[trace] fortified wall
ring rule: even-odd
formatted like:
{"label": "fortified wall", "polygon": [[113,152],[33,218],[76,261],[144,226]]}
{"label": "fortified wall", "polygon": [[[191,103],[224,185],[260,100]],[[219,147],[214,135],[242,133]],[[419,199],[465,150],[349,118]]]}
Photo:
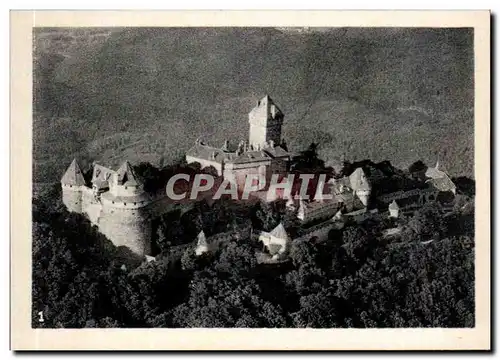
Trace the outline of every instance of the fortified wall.
{"label": "fortified wall", "polygon": [[151,254],[152,226],[152,220],[173,209],[174,204],[166,204],[161,196],[154,198],[145,192],[142,185],[134,173],[130,164],[126,162],[116,171],[95,164],[90,187],[86,183],[79,165],[74,159],[61,180],[62,190],[62,200],[68,211],[86,214],[92,224],[96,225],[105,236],[112,241],[115,246],[125,246],[138,255],[142,256]]}

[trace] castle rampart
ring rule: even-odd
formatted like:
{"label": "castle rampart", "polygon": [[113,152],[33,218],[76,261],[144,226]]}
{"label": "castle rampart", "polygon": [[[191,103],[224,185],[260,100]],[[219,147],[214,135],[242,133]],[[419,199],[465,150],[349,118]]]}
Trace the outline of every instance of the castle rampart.
{"label": "castle rampart", "polygon": [[62,184],[62,196],[63,202],[67,209],[71,212],[81,213],[83,212],[82,205],[82,186]]}
{"label": "castle rampart", "polygon": [[151,251],[152,223],[145,209],[138,209],[134,210],[114,208],[103,208],[103,211],[99,219],[98,224],[99,230],[112,241],[115,246],[125,246],[138,255],[149,255]]}

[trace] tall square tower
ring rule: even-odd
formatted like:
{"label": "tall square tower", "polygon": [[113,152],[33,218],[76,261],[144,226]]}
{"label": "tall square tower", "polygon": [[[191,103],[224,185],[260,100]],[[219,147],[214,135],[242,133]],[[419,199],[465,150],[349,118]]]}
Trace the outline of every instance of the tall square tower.
{"label": "tall square tower", "polygon": [[250,111],[249,116],[250,131],[249,132],[249,144],[256,148],[261,148],[274,145],[279,145],[281,142],[281,134],[284,115],[282,112],[268,95],[267,95],[258,101],[256,106]]}

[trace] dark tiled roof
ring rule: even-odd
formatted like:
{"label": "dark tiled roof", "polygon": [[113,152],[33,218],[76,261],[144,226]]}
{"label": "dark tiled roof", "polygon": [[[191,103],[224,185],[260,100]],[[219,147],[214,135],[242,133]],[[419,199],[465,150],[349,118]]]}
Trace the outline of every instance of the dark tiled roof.
{"label": "dark tiled roof", "polygon": [[282,246],[281,245],[270,243],[267,247],[269,251],[270,254],[273,255],[278,254],[282,248]]}
{"label": "dark tiled roof", "polygon": [[236,156],[231,162],[235,164],[248,163],[256,162],[267,161],[271,160],[272,158],[268,153],[262,150],[261,151],[257,151],[253,150],[255,151],[248,151],[244,152],[241,154]]}
{"label": "dark tiled roof", "polygon": [[264,149],[264,151],[268,153],[270,155],[275,158],[288,157],[292,156],[290,154],[290,153],[285,150],[280,146],[276,146],[274,147],[269,147]]}
{"label": "dark tiled roof", "polygon": [[197,158],[212,161],[219,163],[230,161],[234,157],[236,153],[226,152],[221,149],[217,148],[201,143],[197,143],[187,151],[185,155]]}
{"label": "dark tiled roof", "polygon": [[197,143],[189,149],[185,154],[188,156],[218,163],[229,163],[240,164],[245,163],[269,161],[270,159],[287,157],[290,155],[284,149],[279,146],[273,148],[269,147],[261,150],[254,150],[244,151],[243,153],[239,154],[235,152],[226,152],[221,149],[201,143]]}
{"label": "dark tiled roof", "polygon": [[61,180],[61,183],[68,185],[79,186],[85,185],[85,181],[81,170],[80,167],[77,162],[75,158],[66,171]]}
{"label": "dark tiled roof", "polygon": [[457,190],[455,185],[450,178],[446,175],[446,176],[440,178],[430,179],[426,181],[431,184],[433,186],[440,191],[446,192],[449,191],[453,191]]}

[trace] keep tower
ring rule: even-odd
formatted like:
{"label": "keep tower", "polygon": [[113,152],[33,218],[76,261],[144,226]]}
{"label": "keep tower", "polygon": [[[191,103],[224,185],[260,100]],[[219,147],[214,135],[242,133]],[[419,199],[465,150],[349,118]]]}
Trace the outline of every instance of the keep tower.
{"label": "keep tower", "polygon": [[262,99],[258,100],[257,105],[249,112],[249,122],[250,126],[249,135],[249,144],[258,149],[258,148],[273,147],[281,144],[281,135],[284,116],[283,112],[282,112],[268,95],[265,95]]}

